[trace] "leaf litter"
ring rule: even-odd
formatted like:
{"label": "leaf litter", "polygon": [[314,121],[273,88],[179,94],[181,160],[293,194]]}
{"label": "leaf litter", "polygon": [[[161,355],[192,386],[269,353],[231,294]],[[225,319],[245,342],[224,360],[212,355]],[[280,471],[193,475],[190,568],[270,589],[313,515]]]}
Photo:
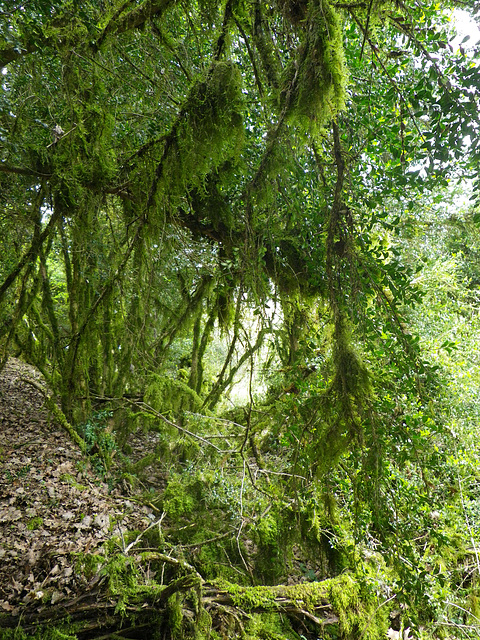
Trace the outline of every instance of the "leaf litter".
{"label": "leaf litter", "polygon": [[119,490],[109,493],[107,485],[98,478],[90,468],[87,460],[78,447],[61,427],[55,424],[44,405],[43,394],[30,383],[43,384],[42,376],[35,368],[11,357],[0,375],[0,611],[17,615],[23,606],[38,601],[51,604],[73,597],[85,589],[86,579],[83,573],[77,570],[79,554],[99,555],[99,568],[105,552],[102,545],[113,536],[122,539],[127,530],[143,530],[151,523],[152,513],[148,507],[139,505],[118,494]]}

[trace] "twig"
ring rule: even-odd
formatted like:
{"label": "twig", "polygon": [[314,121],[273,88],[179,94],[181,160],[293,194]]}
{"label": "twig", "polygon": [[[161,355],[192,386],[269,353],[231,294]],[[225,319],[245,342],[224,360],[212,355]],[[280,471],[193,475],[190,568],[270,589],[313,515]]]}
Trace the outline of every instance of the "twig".
{"label": "twig", "polygon": [[130,405],[136,406],[159,418],[167,424],[175,428],[179,431],[195,439],[196,439],[213,448],[219,453],[224,454],[233,453],[233,450],[223,450],[203,437],[190,431],[168,419],[162,414],[157,411],[152,407],[143,401],[139,402],[124,398]]}
{"label": "twig", "polygon": [[243,496],[245,477],[245,468],[246,462],[244,458],[243,463],[243,467],[242,480],[240,494],[240,512],[241,522],[236,538],[237,546],[240,557],[248,573],[251,575],[251,572],[243,556],[241,549],[239,540],[244,523],[243,512]]}
{"label": "twig", "polygon": [[445,604],[456,608],[460,610],[473,618],[480,623],[480,618],[476,617],[472,612],[456,604],[449,601],[444,601]]}
{"label": "twig", "polygon": [[[245,426],[231,420],[214,416],[208,416],[204,414],[191,412],[186,412],[187,415],[191,415],[195,417],[201,418],[233,425],[238,427],[245,430]],[[233,436],[236,437],[238,436]]]}
{"label": "twig", "polygon": [[64,133],[56,140],[55,140],[46,147],[48,149],[53,146],[57,144],[60,140],[64,140],[63,139],[77,128],[77,124],[75,124],[70,130],[65,133]]}
{"label": "twig", "polygon": [[195,576],[199,581],[202,585],[204,581],[202,577],[194,567],[185,561],[177,559],[160,552],[154,551],[147,551],[142,554],[142,558],[145,560],[158,560],[172,565],[184,569]]}
{"label": "twig", "polygon": [[285,472],[277,472],[260,468],[258,469],[259,473],[262,473],[268,475],[275,475],[288,477],[305,480],[305,481],[308,479],[303,476],[296,474],[292,474]]}
{"label": "twig", "polygon": [[135,546],[140,540],[144,534],[155,526],[159,525],[159,529],[160,531],[160,526],[167,512],[163,512],[161,516],[158,520],[154,522],[150,525],[138,535],[136,539],[125,548],[123,553],[127,556],[131,548]]}

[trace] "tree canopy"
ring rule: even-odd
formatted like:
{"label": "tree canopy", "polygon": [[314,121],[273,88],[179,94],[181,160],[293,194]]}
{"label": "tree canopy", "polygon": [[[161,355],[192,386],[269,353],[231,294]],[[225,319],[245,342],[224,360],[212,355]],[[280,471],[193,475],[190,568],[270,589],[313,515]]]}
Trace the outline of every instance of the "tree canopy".
{"label": "tree canopy", "polygon": [[[180,531],[209,500],[223,505],[235,527],[216,515],[209,535],[231,535],[232,571],[243,574],[240,583],[277,584],[284,579],[296,544],[308,555],[321,548],[322,577],[331,577],[359,564],[358,545],[383,554],[398,583],[397,605],[412,605],[411,625],[436,619],[443,577],[434,582],[415,532],[431,530],[439,504],[452,499],[450,487],[459,483],[457,463],[449,456],[453,446],[451,406],[465,407],[467,395],[449,401],[447,377],[456,365],[449,357],[456,343],[445,326],[441,345],[433,335],[443,308],[452,324],[459,322],[449,301],[455,299],[470,319],[476,307],[472,292],[478,280],[475,200],[479,187],[479,47],[456,37],[456,10],[477,18],[476,3],[302,0],[250,1],[90,0],[86,2],[0,0],[0,137],[0,355],[3,366],[10,355],[21,356],[42,371],[52,392],[51,407],[91,455],[106,443],[92,426],[111,412],[116,444],[128,458],[128,438],[140,426],[162,434],[162,445],[142,461],[123,465],[132,483],[146,466],[166,464],[172,475],[157,499],[177,528],[177,544],[188,545]],[[454,184],[472,184],[471,207],[455,221]],[[376,638],[387,629],[361,629],[344,623],[337,637]],[[213,553],[188,561],[213,577]],[[257,551],[248,558],[249,539],[254,538]],[[289,559],[268,564],[275,552]],[[220,460],[228,479],[215,475]],[[434,553],[445,553],[438,534]],[[232,390],[240,382],[243,394],[236,398]],[[449,277],[458,284],[448,292]]]}

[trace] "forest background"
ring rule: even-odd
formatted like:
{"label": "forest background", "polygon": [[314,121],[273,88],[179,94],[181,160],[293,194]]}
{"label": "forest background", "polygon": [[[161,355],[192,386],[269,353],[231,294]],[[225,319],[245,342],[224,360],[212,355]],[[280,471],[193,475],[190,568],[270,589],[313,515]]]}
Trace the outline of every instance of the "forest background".
{"label": "forest background", "polygon": [[[146,547],[163,580],[146,582],[110,548],[110,565],[124,581],[123,602],[134,608],[170,588],[148,629],[160,637],[337,638],[478,638],[480,625],[478,540],[480,535],[478,425],[480,240],[479,235],[479,46],[457,36],[455,15],[473,21],[479,16],[475,3],[297,0],[259,1],[86,0],[0,1],[2,89],[0,96],[0,358],[21,357],[41,371],[50,389],[47,402],[103,480],[159,510],[159,522]],[[141,460],[131,461],[131,438],[140,434],[156,443]],[[205,605],[206,584],[227,599],[214,610]],[[147,484],[150,475],[162,478],[156,488]]]}

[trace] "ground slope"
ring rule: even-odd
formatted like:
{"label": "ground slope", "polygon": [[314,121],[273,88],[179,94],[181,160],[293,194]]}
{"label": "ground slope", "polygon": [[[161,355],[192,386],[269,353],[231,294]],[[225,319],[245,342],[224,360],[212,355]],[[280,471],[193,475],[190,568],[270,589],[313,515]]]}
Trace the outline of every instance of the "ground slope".
{"label": "ground slope", "polygon": [[67,432],[55,424],[44,404],[44,397],[38,387],[42,385],[42,377],[34,368],[12,357],[0,375],[0,611],[17,614],[23,605],[37,601],[52,604],[74,596],[86,587],[84,571],[77,571],[83,554],[102,554],[101,545],[113,535],[120,538],[127,529],[144,529],[151,523],[149,510],[117,495],[109,494],[108,487],[95,476],[77,445],[73,443]]}

